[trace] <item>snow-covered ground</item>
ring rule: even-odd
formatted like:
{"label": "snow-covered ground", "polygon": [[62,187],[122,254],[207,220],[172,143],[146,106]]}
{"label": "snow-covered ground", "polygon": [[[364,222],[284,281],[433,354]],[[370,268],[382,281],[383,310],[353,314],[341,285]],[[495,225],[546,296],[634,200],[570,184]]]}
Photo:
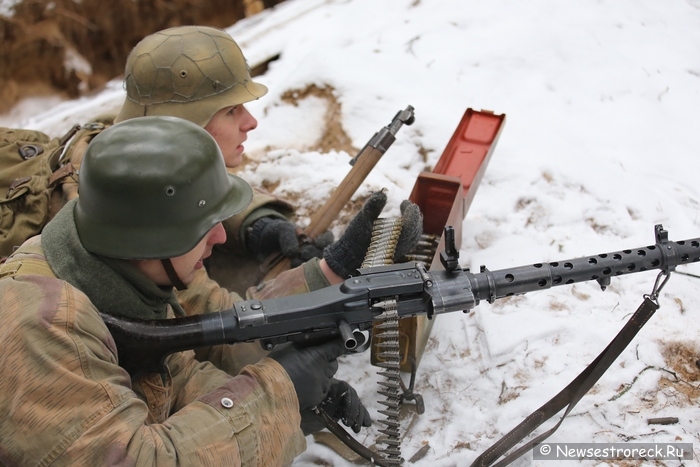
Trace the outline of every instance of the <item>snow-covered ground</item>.
{"label": "snow-covered ground", "polygon": [[[252,160],[241,174],[253,184],[271,183],[279,194],[298,199],[301,209],[316,206],[347,172],[348,153],[309,151],[322,132],[327,101],[312,96],[292,106],[281,95],[310,86],[331,89],[341,108],[341,125],[357,149],[406,105],[415,106],[416,122],[401,129],[395,142],[360,189],[358,196],[383,187],[390,189],[386,215],[394,215],[420,172],[433,167],[468,106],[507,115],[502,135],[464,223],[460,265],[476,269],[483,264],[494,270],[654,244],[654,224],[664,224],[672,241],[700,237],[700,130],[700,0],[587,0],[518,2],[514,0],[290,0],[229,28],[252,65],[279,54],[259,80],[270,88],[270,94],[248,106],[260,122],[245,145]],[[403,420],[402,454],[407,459],[428,443],[427,454],[413,466],[464,466],[570,382],[611,340],[655,283],[655,271],[616,278],[604,294],[595,282],[566,286],[481,306],[468,314],[454,313],[438,317],[419,369],[416,390],[425,398],[426,412]],[[700,465],[700,367],[700,278],[674,273],[659,297],[660,310],[549,440],[553,442],[694,442],[695,458],[684,465]],[[102,93],[72,101],[28,100],[0,118],[0,124],[41,129],[55,136],[95,114],[119,107],[124,95],[120,80],[112,81]],[[376,371],[366,354],[344,357],[339,374],[357,388],[373,415],[378,415]],[[308,449],[294,465],[352,465],[310,437]],[[356,437],[365,445],[375,444],[379,423]],[[651,417],[679,417],[677,425],[647,425]],[[679,267],[679,271],[700,276],[700,264]],[[614,465],[590,460],[581,465]],[[529,453],[518,464],[531,465]],[[555,465],[547,461],[532,461],[532,465]]]}

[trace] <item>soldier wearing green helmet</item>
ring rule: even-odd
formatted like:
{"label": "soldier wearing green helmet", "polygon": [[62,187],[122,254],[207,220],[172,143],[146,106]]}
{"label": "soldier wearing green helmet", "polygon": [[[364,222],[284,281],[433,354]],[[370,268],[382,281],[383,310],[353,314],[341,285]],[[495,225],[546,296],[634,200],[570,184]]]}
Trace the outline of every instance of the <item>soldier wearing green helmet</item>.
{"label": "soldier wearing green helmet", "polygon": [[[252,199],[252,188],[237,176],[226,173],[220,151],[214,139],[198,126],[174,117],[125,122],[118,128],[105,131],[94,139],[88,148],[81,170],[80,180],[81,194],[76,204],[75,215],[77,230],[86,249],[96,254],[119,258],[136,259],[171,258],[189,252],[212,227],[245,209]],[[154,165],[154,160],[166,158],[161,154],[167,154],[167,160]]]}
{"label": "soldier wearing green helmet", "polygon": [[[273,350],[268,356],[232,375],[197,360],[192,351],[171,354],[166,361],[167,372],[133,376],[119,366],[120,356],[99,312],[141,319],[164,319],[185,314],[174,293],[174,286],[191,284],[213,247],[227,238],[221,222],[245,208],[252,196],[251,188],[241,179],[227,172],[217,143],[202,127],[179,118],[158,116],[133,119],[112,126],[95,137],[85,154],[81,174],[81,196],[65,205],[40,234],[24,243],[0,268],[0,319],[3,323],[0,346],[11,351],[0,353],[0,408],[2,412],[0,465],[110,465],[118,463],[132,465],[286,465],[305,449],[305,435],[321,428],[309,413],[318,405],[356,431],[372,422],[353,387],[333,377],[344,349],[339,340],[301,350],[293,346]],[[352,239],[362,241],[357,233],[366,232],[376,215],[365,210],[355,223]],[[230,307],[238,295],[219,291],[219,296],[229,295],[219,309]],[[288,271],[288,277],[303,276],[303,267]],[[375,197],[373,212],[383,204],[381,197]],[[337,282],[332,273],[325,280]],[[338,257],[345,267],[354,267]]]}

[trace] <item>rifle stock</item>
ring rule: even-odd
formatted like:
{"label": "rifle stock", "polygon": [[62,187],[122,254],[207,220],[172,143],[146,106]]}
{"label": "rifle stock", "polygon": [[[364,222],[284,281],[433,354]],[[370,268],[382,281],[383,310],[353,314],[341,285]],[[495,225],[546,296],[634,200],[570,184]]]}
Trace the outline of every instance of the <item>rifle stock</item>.
{"label": "rifle stock", "polygon": [[250,300],[236,303],[233,308],[220,312],[168,320],[146,321],[101,314],[117,345],[119,364],[133,376],[143,372],[161,371],[166,357],[171,353],[202,347],[258,340],[267,348],[286,342],[306,343],[343,336],[349,351],[361,351],[367,349],[366,335],[388,301],[394,302],[399,318],[425,315],[429,318],[442,313],[471,310],[483,300],[490,302],[505,297],[596,279],[604,290],[612,277],[657,269],[668,275],[677,265],[700,261],[700,238],[672,242],[660,224],[655,229],[656,243],[649,246],[549,263],[539,263],[494,271],[482,267],[478,274],[454,266],[456,259],[447,257],[454,245],[446,247],[445,270],[429,271],[419,263],[407,263],[365,269],[343,283],[305,294],[265,300]]}
{"label": "rifle stock", "polygon": [[[409,105],[405,110],[398,111],[390,123],[375,134],[358,154],[351,161],[352,168],[322,207],[314,213],[307,228],[303,231],[301,238],[314,239],[328,230],[333,220],[337,218],[340,212],[348,202],[386,151],[395,140],[396,134],[403,124],[411,125],[415,120],[413,107]],[[279,254],[265,262],[271,265],[263,281],[271,280],[284,271],[290,268],[292,261],[288,258]]]}

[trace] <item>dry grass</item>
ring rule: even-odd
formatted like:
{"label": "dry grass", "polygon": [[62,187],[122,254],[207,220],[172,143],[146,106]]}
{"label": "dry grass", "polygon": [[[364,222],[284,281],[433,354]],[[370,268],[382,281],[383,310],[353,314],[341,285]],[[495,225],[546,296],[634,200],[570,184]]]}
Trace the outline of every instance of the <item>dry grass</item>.
{"label": "dry grass", "polygon": [[696,404],[700,398],[700,369],[697,364],[700,359],[700,350],[696,343],[680,342],[671,342],[666,345],[663,352],[665,360],[667,364],[667,369],[675,375],[662,376],[659,383],[660,388],[672,388],[685,397],[688,403]]}

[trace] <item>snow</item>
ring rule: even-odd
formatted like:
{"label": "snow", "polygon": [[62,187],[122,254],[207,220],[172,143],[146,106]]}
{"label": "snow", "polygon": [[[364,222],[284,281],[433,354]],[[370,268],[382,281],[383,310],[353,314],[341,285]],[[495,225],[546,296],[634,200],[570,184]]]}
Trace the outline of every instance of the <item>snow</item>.
{"label": "snow", "polygon": [[[301,195],[299,224],[305,224],[309,205],[314,206],[347,174],[348,153],[308,151],[320,135],[326,102],[312,97],[295,106],[280,99],[285,92],[309,86],[330,87],[341,106],[343,128],[358,149],[400,109],[415,106],[416,122],[399,130],[396,140],[358,192],[358,196],[383,187],[390,189],[386,215],[397,215],[399,202],[408,196],[418,173],[434,166],[467,107],[507,114],[504,130],[464,223],[460,264],[475,270],[484,263],[492,270],[634,248],[654,243],[653,226],[661,222],[673,241],[700,237],[699,182],[700,0],[581,0],[559,1],[469,0],[290,0],[229,27],[252,65],[279,54],[259,80],[271,89],[267,96],[247,106],[260,122],[245,146],[252,163],[241,174],[253,184],[272,181],[281,195]],[[567,286],[479,306],[471,312],[438,316],[417,374],[416,391],[425,398],[426,412],[403,419],[402,455],[408,459],[427,443],[428,453],[413,466],[466,466],[495,441],[566,386],[606,346],[654,286],[654,271],[615,278],[604,294],[594,282]],[[695,442],[694,465],[700,452],[697,359],[700,355],[700,280],[674,273],[659,297],[660,309],[592,390],[582,399],[549,442]],[[75,123],[119,106],[124,96],[120,78],[98,94],[71,101],[27,101],[0,118],[0,124],[40,129],[58,136]],[[345,356],[338,374],[356,387],[375,419],[379,418],[376,381],[380,379],[366,354]],[[351,464],[309,436],[309,449],[294,462],[294,466]],[[686,364],[694,378],[669,384],[662,379],[675,380],[667,349],[674,343],[689,349]],[[374,445],[380,423],[356,436],[361,443]],[[679,417],[678,425],[647,425],[648,417]],[[526,454],[516,465],[555,465]],[[678,267],[679,272],[700,275],[700,264]],[[576,462],[582,465],[614,465],[593,460]],[[558,416],[536,432],[550,428]],[[427,150],[427,164],[418,151]]]}
{"label": "snow", "polygon": [[14,14],[14,6],[22,0],[0,0],[0,15],[4,16],[8,18],[12,18]]}

